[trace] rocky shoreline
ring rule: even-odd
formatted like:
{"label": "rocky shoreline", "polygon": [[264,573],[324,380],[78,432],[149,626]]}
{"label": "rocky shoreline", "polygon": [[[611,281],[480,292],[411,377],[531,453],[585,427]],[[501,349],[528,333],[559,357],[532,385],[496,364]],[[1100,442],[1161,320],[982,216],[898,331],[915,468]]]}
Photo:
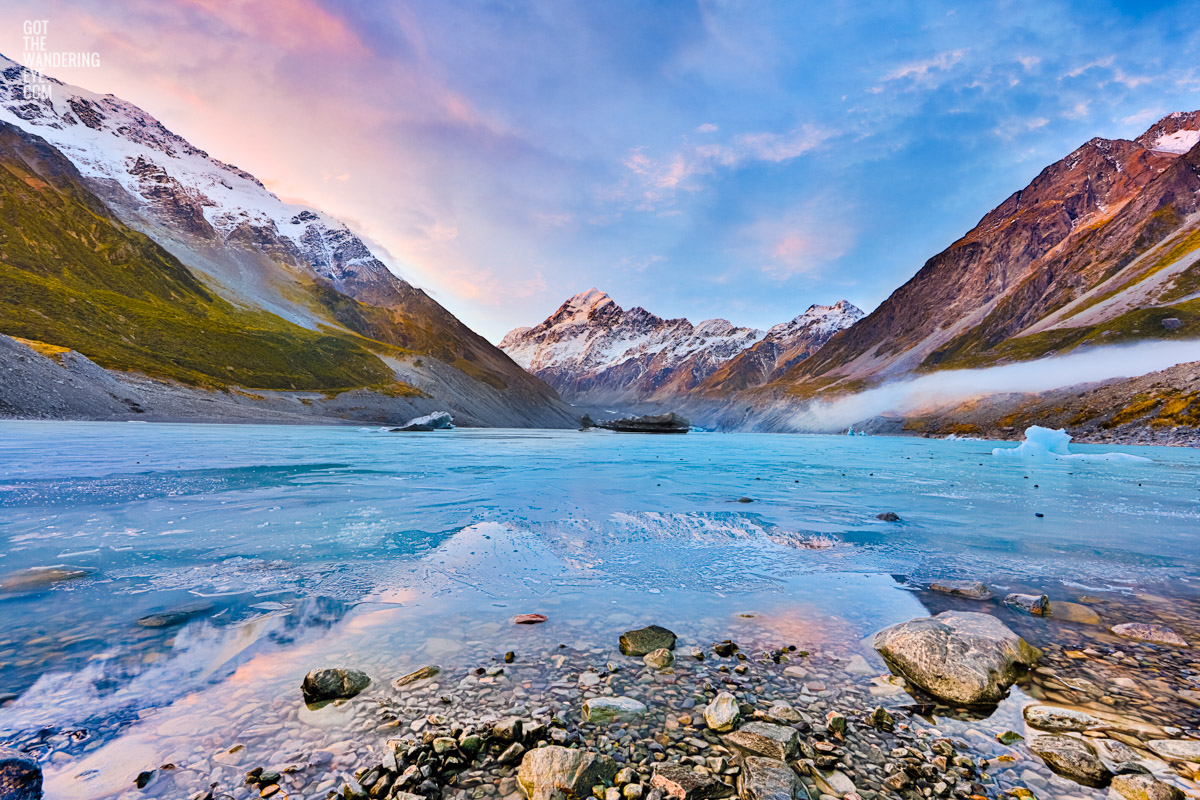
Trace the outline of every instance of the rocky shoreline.
{"label": "rocky shoreline", "polygon": [[[1200,793],[1200,659],[1178,631],[1193,635],[1188,607],[1156,614],[1154,622],[1100,623],[1122,618],[1119,598],[1095,598],[1090,602],[1047,601],[1036,595],[997,596],[977,581],[941,581],[921,591],[934,615],[886,628],[867,642],[891,668],[886,670],[852,649],[803,650],[770,633],[737,641],[686,642],[661,626],[631,629],[614,642],[576,641],[524,652],[501,652],[472,666],[428,664],[401,676],[323,665],[270,704],[280,727],[270,735],[270,718],[233,716],[228,728],[266,735],[251,751],[239,743],[170,764],[147,765],[122,797],[175,796],[201,800],[248,800],[253,797],[424,800],[720,800],[874,800],[878,798],[1058,798],[1084,800],[1112,792],[1129,800],[1177,800]],[[332,726],[364,731],[360,738],[308,747],[305,733]],[[518,615],[512,624],[543,626],[546,616]],[[197,748],[212,747],[221,737],[197,735]],[[25,800],[37,794],[6,793],[0,780],[0,798]]]}

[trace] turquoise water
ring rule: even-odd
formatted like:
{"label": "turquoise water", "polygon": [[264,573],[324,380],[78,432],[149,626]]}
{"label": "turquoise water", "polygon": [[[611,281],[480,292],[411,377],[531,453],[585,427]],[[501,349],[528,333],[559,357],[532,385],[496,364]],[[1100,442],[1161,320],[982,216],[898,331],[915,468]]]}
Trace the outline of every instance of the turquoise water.
{"label": "turquoise water", "polygon": [[[1064,600],[1089,594],[1163,597],[1191,605],[1200,595],[1200,451],[1176,448],[1073,447],[1076,452],[1134,451],[1151,461],[1025,463],[991,456],[995,442],[907,438],[710,434],[658,437],[591,432],[464,430],[402,435],[361,428],[4,422],[0,424],[0,576],[27,576],[31,568],[61,565],[87,574],[45,586],[11,582],[0,603],[0,740],[41,748],[51,784],[72,797],[108,797],[127,785],[110,775],[114,746],[130,760],[177,759],[227,733],[231,707],[247,715],[286,701],[306,670],[346,660],[398,675],[431,659],[468,662],[484,653],[614,637],[627,627],[655,622],[694,640],[771,634],[808,647],[872,656],[860,640],[882,626],[930,612],[923,584],[935,578],[979,578],[1003,590],[1036,590]],[[508,618],[522,612],[546,613],[552,622],[529,629],[510,626]],[[138,619],[172,611],[169,624],[147,628]],[[875,519],[886,510],[900,515],[898,524]]]}

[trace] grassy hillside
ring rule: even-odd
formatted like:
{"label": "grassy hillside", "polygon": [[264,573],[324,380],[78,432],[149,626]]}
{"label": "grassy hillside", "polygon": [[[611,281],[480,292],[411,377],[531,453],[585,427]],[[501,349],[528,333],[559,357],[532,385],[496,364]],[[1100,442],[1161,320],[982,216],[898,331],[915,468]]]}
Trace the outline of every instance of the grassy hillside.
{"label": "grassy hillside", "polygon": [[212,387],[235,385],[264,389],[304,389],[330,391],[371,386],[396,388],[392,372],[368,348],[370,344],[351,335],[308,330],[261,310],[240,308],[212,294],[185,266],[151,240],[119,223],[84,186],[71,164],[45,142],[4,124],[0,129],[0,333],[77,350],[103,366]]}

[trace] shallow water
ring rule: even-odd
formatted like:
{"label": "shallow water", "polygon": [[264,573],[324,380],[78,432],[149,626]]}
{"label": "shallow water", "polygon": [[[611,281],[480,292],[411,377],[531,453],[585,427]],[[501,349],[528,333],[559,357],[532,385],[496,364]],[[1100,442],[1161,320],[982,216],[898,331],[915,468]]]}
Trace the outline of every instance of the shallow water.
{"label": "shallow water", "polygon": [[[1053,599],[1094,601],[1105,624],[1082,630],[989,607],[1037,645],[1066,638],[1082,647],[1117,622],[1165,617],[1187,639],[1200,642],[1200,451],[1176,448],[1072,447],[1077,452],[1135,451],[1151,461],[1026,463],[991,456],[995,442],[905,438],[716,434],[658,437],[573,432],[469,430],[400,435],[359,428],[4,422],[0,424],[0,577],[58,564],[92,572],[47,586],[16,585],[0,595],[0,698],[0,739],[40,752],[54,796],[105,797],[131,792],[132,775],[170,761],[179,774],[136,795],[167,795],[237,777],[244,764],[301,757],[305,748],[342,748],[344,770],[387,735],[362,712],[302,710],[297,686],[307,670],[331,664],[365,669],[380,685],[430,661],[465,671],[512,650],[520,656],[511,673],[541,674],[539,653],[613,651],[620,631],[655,622],[678,632],[682,647],[728,638],[766,648],[788,643],[835,659],[859,655],[884,672],[862,639],[887,624],[967,603],[918,591],[931,579],[971,577],[1007,590],[1045,591]],[[513,627],[508,619],[520,612],[546,613],[546,625]],[[138,625],[139,618],[172,610],[180,613],[161,627]],[[1186,662],[1176,679],[1200,683],[1200,666]],[[875,519],[882,510],[899,513],[899,524]]]}

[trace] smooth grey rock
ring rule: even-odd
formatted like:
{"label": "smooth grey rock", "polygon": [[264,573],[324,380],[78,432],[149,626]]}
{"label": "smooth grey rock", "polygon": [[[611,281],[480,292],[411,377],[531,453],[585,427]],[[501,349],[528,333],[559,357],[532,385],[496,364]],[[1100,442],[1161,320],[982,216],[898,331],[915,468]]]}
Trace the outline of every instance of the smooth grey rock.
{"label": "smooth grey rock", "polygon": [[1168,318],[1164,318],[1161,322],[1163,328],[1171,331],[1180,329],[1183,323],[1180,319],[1172,317]]}
{"label": "smooth grey rock", "polygon": [[1141,774],[1119,775],[1113,778],[1111,785],[1114,790],[1127,800],[1184,800],[1185,795],[1179,788],[1156,779],[1152,776]]}
{"label": "smooth grey rock", "polygon": [[707,726],[711,729],[718,732],[726,732],[732,730],[740,718],[739,704],[734,696],[727,692],[722,692],[704,709],[704,716]]}
{"label": "smooth grey rock", "polygon": [[814,767],[810,769],[810,774],[821,793],[841,798],[856,791],[856,786],[850,778],[838,770],[824,770]]}
{"label": "smooth grey rock", "polygon": [[978,581],[954,580],[952,581],[941,581],[930,583],[929,590],[937,592],[977,600],[984,600],[991,597],[992,593],[987,585]]}
{"label": "smooth grey rock", "polygon": [[748,754],[788,761],[795,757],[799,748],[798,735],[796,729],[774,724],[754,721],[722,737],[725,743]]}
{"label": "smooth grey rock", "polygon": [[562,797],[572,800],[582,800],[590,796],[592,787],[604,783],[611,783],[617,771],[617,765],[612,759],[591,752],[554,745],[532,749],[525,753],[517,772],[517,784],[529,800],[551,800]]}
{"label": "smooth grey rock", "polygon": [[791,705],[781,702],[776,702],[766,711],[766,716],[772,721],[780,724],[791,725],[802,722],[805,718],[803,714]]}
{"label": "smooth grey rock", "polygon": [[709,774],[694,771],[692,767],[678,763],[656,763],[651,781],[651,786],[662,791],[665,795],[673,800],[708,800],[729,796],[734,791],[723,782]]}
{"label": "smooth grey rock", "polygon": [[629,656],[643,656],[655,650],[662,648],[669,650],[674,650],[676,642],[676,634],[655,624],[644,628],[628,631],[621,635],[619,641],[620,653]]}
{"label": "smooth grey rock", "polygon": [[203,602],[198,602],[181,605],[161,612],[149,614],[138,619],[137,624],[143,627],[154,628],[171,627],[183,624],[198,616],[210,612],[214,607],[211,603]]}
{"label": "smooth grey rock", "polygon": [[1112,778],[1112,774],[1099,758],[1090,744],[1083,739],[1064,735],[1052,734],[1034,737],[1028,743],[1030,750],[1040,757],[1052,771],[1086,786],[1095,787],[1103,787],[1108,785]]}
{"label": "smooth grey rock", "polygon": [[1005,595],[1004,604],[1018,611],[1035,616],[1045,616],[1050,614],[1050,603],[1047,595],[1036,595],[1016,593]]}
{"label": "smooth grey rock", "polygon": [[950,611],[892,626],[876,634],[873,645],[894,672],[938,698],[955,704],[968,705],[992,704],[1001,700],[1022,671],[1035,665],[1041,653],[993,616],[979,613]]}
{"label": "smooth grey rock", "polygon": [[1056,732],[1069,731],[1083,731],[1100,725],[1100,721],[1085,712],[1045,705],[1030,705],[1025,708],[1023,712],[1025,720],[1030,726],[1039,730]]}
{"label": "smooth grey rock", "polygon": [[0,800],[42,800],[42,773],[36,759],[10,747],[0,746]]}
{"label": "smooth grey rock", "polygon": [[597,724],[610,724],[626,721],[637,718],[646,713],[647,707],[641,702],[629,697],[597,697],[586,700],[583,705],[583,717],[585,721]]}
{"label": "smooth grey rock", "polygon": [[310,671],[304,679],[301,687],[304,698],[308,703],[312,703],[355,696],[365,689],[371,682],[369,677],[361,671],[338,668],[329,668]]}
{"label": "smooth grey rock", "polygon": [[788,764],[779,760],[752,756],[743,759],[737,781],[738,793],[741,800],[797,800],[801,798],[807,799],[807,794],[796,774]]}
{"label": "smooth grey rock", "polygon": [[1200,762],[1200,740],[1194,739],[1174,739],[1172,740],[1152,740],[1147,743],[1148,748],[1157,755],[1166,760]]}
{"label": "smooth grey rock", "polygon": [[1170,628],[1162,625],[1132,622],[1121,624],[1112,627],[1112,632],[1123,637],[1151,643],[1182,647],[1189,647],[1188,643]]}
{"label": "smooth grey rock", "polygon": [[643,658],[643,662],[648,666],[654,669],[662,670],[671,667],[674,663],[674,656],[672,652],[665,648],[659,648],[646,654]]}

